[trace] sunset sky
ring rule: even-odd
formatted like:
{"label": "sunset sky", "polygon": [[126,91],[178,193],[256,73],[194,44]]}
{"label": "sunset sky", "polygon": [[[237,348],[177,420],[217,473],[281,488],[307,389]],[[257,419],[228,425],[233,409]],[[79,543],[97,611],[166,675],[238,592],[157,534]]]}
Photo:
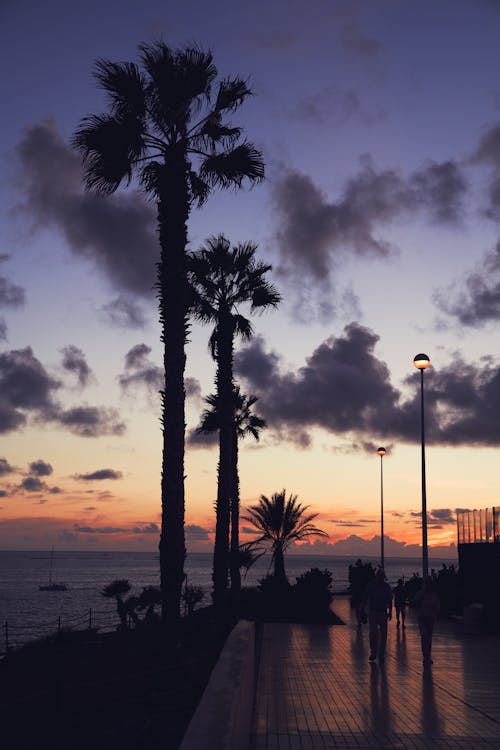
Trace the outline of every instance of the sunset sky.
{"label": "sunset sky", "polygon": [[[105,111],[105,101],[92,76],[94,60],[137,61],[137,45],[161,39],[174,48],[192,43],[212,50],[220,75],[248,78],[255,95],[231,118],[265,154],[266,182],[250,191],[213,194],[202,210],[193,210],[189,227],[190,249],[197,249],[209,236],[223,233],[233,242],[257,241],[259,258],[273,265],[272,279],[284,299],[279,309],[254,318],[254,340],[237,346],[236,373],[243,392],[258,395],[257,412],[269,425],[258,444],[249,439],[239,447],[242,506],[286,487],[320,515],[315,523],[331,535],[313,551],[349,554],[376,548],[351,537],[370,540],[379,533],[380,463],[376,448],[385,445],[384,472],[386,555],[414,553],[420,537],[419,375],[411,363],[416,353],[427,352],[433,364],[425,374],[428,435],[427,462],[429,542],[437,554],[456,539],[456,509],[500,505],[500,360],[497,350],[500,295],[500,2],[489,0],[258,0],[252,2],[145,0],[141,2],[4,0],[0,6],[1,101],[2,105],[0,205],[0,549],[156,549],[159,534],[161,433],[158,417],[162,354],[153,283],[158,251],[154,207],[133,187],[100,199],[83,191],[79,159],[67,143],[83,115]],[[208,393],[213,392],[214,368],[207,346],[210,329],[193,324],[187,354],[186,530],[188,550],[212,549],[217,450],[192,436]]]}

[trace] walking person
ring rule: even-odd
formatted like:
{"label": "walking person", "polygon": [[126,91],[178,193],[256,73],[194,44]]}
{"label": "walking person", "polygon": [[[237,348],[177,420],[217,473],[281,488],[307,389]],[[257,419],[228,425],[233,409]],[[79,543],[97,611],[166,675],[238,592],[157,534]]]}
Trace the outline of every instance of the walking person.
{"label": "walking person", "polygon": [[370,650],[369,661],[372,662],[376,660],[378,654],[379,663],[384,663],[387,638],[387,624],[388,620],[392,619],[392,592],[390,587],[386,580],[384,570],[380,567],[376,573],[375,578],[368,584],[364,598],[364,605],[368,610],[369,636]]}
{"label": "walking person", "polygon": [[435,623],[439,616],[440,606],[440,600],[433,581],[429,578],[425,590],[418,593],[414,600],[421,641],[421,647],[424,666],[430,666],[433,662],[431,656],[433,632]]}
{"label": "walking person", "polygon": [[403,579],[399,579],[396,586],[393,590],[394,601],[394,605],[396,613],[396,625],[398,629],[402,624],[402,629],[406,629],[405,622],[405,615],[406,595],[405,593]]}

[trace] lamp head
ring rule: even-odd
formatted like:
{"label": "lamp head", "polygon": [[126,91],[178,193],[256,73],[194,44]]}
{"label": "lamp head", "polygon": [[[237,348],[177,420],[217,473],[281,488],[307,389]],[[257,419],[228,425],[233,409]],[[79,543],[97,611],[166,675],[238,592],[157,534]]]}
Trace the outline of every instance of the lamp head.
{"label": "lamp head", "polygon": [[430,364],[429,356],[423,353],[418,353],[414,358],[413,363],[416,368],[420,370],[423,370],[428,368]]}
{"label": "lamp head", "polygon": [[379,447],[377,450],[377,454],[381,456],[387,455],[386,454],[386,449],[383,447]]}

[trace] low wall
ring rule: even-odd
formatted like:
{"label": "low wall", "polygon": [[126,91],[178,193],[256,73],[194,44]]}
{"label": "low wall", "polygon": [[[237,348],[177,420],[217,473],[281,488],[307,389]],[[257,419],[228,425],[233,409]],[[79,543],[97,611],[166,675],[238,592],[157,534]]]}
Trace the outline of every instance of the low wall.
{"label": "low wall", "polygon": [[230,633],[211,675],[200,702],[191,720],[179,750],[249,750],[255,683],[255,623],[241,620]]}

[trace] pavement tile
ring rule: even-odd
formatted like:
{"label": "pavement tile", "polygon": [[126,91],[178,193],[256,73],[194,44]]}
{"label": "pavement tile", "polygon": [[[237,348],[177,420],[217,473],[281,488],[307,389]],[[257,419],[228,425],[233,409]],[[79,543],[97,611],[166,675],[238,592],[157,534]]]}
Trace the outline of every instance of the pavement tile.
{"label": "pavement tile", "polygon": [[353,621],[348,599],[338,597],[332,607],[346,624],[342,626],[305,625],[282,623],[264,624],[252,737],[252,750],[382,750],[500,750],[500,638],[493,636],[464,636],[460,625],[444,620],[437,624],[433,645],[433,667],[423,670],[417,626],[410,612],[406,630],[397,629],[394,622],[389,623],[388,645],[385,664],[368,663],[368,635],[366,627],[358,632]]}

